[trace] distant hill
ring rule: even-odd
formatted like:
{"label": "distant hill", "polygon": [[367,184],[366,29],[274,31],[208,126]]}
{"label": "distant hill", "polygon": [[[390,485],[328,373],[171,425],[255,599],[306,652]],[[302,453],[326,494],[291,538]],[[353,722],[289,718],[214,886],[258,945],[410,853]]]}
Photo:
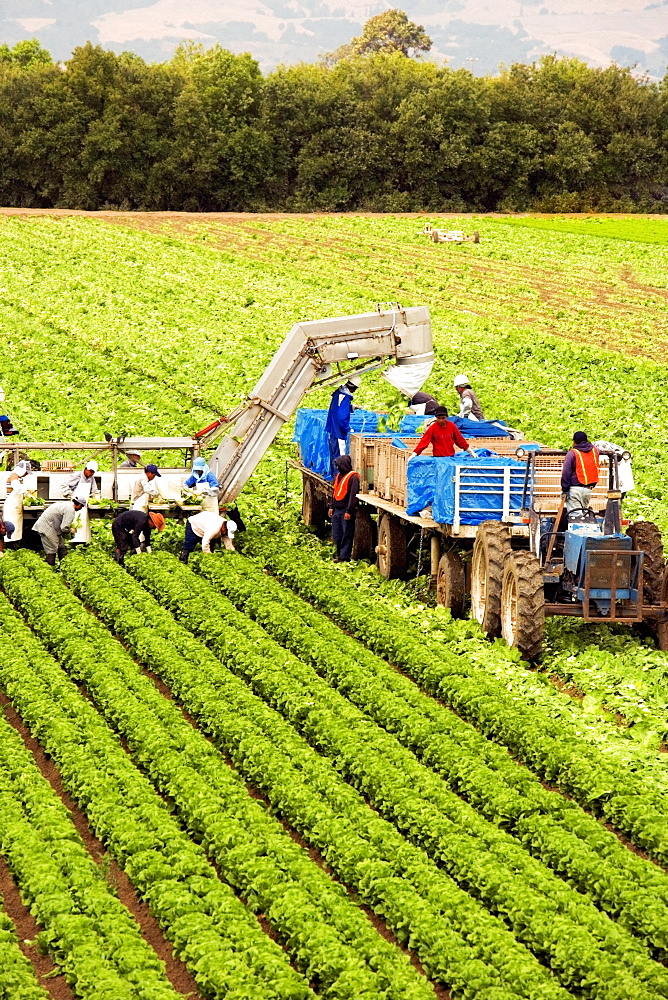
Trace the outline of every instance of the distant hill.
{"label": "distant hill", "polygon": [[[177,44],[185,39],[220,44],[234,51],[250,51],[266,71],[282,62],[312,61],[357,34],[366,19],[394,4],[370,3],[358,0],[107,0],[0,0],[1,40],[11,43],[34,36],[59,59],[66,59],[74,47],[90,40],[115,50],[130,49],[152,62],[169,58]],[[423,24],[434,40],[433,56],[448,59],[453,68],[464,66],[479,74],[495,71],[500,63],[530,61],[545,53],[576,56],[600,67],[613,61],[661,79],[668,63],[668,0],[411,0],[401,5],[411,19]]]}

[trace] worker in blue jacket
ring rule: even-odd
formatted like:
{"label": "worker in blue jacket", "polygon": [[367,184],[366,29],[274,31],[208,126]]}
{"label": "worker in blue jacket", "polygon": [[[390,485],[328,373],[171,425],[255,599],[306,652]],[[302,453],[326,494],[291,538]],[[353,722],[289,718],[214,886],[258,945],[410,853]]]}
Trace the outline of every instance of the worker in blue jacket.
{"label": "worker in blue jacket", "polygon": [[338,472],[335,462],[337,458],[345,454],[347,450],[347,440],[350,429],[350,420],[353,407],[353,394],[361,384],[361,379],[353,375],[345,384],[333,392],[328,412],[325,428],[328,438],[331,472],[331,477],[334,478]]}
{"label": "worker in blue jacket", "polygon": [[198,456],[193,463],[191,475],[184,482],[185,487],[192,490],[202,498],[202,508],[209,510],[218,510],[218,504],[219,484],[217,478],[209,468],[204,458]]}

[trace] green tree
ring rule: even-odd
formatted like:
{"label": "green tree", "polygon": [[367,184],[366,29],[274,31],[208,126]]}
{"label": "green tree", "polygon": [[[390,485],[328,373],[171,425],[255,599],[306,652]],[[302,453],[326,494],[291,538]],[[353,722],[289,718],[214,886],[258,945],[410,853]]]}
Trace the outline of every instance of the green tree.
{"label": "green tree", "polygon": [[321,62],[328,68],[343,60],[358,55],[399,52],[406,57],[411,55],[418,56],[431,50],[432,41],[421,26],[409,21],[405,12],[399,9],[390,9],[368,20],[365,24],[361,35],[342,45],[333,52],[325,54]]}
{"label": "green tree", "polygon": [[28,70],[33,68],[52,64],[52,59],[50,53],[42,47],[37,39],[19,41],[11,50],[5,42],[0,47],[0,65],[8,65],[20,69]]}
{"label": "green tree", "polygon": [[418,55],[431,49],[432,42],[422,26],[409,21],[405,12],[398,9],[390,9],[368,20],[365,25],[361,36],[353,40],[353,53],[363,55],[381,52],[400,52],[403,56]]}

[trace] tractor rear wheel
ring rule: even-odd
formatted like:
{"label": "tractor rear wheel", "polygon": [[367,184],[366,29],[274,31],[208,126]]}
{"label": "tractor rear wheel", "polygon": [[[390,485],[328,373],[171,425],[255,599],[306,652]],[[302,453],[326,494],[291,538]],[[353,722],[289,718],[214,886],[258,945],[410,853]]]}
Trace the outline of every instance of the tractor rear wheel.
{"label": "tractor rear wheel", "polygon": [[325,528],[327,517],[327,507],[325,499],[317,493],[314,483],[304,475],[303,480],[303,489],[302,512],[304,524],[308,526],[314,527],[318,533],[322,532]]}
{"label": "tractor rear wheel", "polygon": [[656,604],[660,600],[665,562],[661,532],[655,523],[645,521],[638,521],[628,527],[626,533],[632,539],[634,548],[644,553],[643,566],[643,602],[647,604]]}
{"label": "tractor rear wheel", "polygon": [[358,508],[355,519],[355,526],[352,553],[352,559],[355,560],[363,559],[372,560],[374,555],[374,537],[375,525],[368,511]]}
{"label": "tractor rear wheel", "polygon": [[536,557],[529,551],[511,551],[506,557],[503,576],[501,600],[501,635],[511,648],[517,648],[523,656],[532,661],[539,659],[542,651],[544,631],[544,594],[543,577],[540,565]]}
{"label": "tractor rear wheel", "polygon": [[437,603],[450,609],[453,618],[462,617],[466,592],[465,581],[465,567],[460,555],[454,551],[444,552],[439,561],[437,580]]}
{"label": "tractor rear wheel", "polygon": [[387,579],[401,578],[405,575],[407,567],[407,553],[406,534],[403,526],[397,518],[386,513],[381,519],[378,531],[378,544],[376,548],[378,569],[381,576]]}
{"label": "tractor rear wheel", "polygon": [[471,614],[490,638],[500,635],[501,591],[505,557],[511,550],[510,541],[507,527],[497,521],[485,521],[479,525],[474,543],[471,570]]}

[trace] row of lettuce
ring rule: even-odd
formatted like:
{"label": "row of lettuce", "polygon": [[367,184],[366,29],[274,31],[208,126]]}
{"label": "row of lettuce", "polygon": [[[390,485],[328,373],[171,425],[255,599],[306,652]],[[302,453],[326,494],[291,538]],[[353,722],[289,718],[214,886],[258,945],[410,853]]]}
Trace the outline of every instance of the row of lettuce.
{"label": "row of lettuce", "polygon": [[[357,593],[357,599],[400,610],[403,621],[411,621],[420,635],[447,646],[450,652],[465,656],[495,678],[505,689],[551,718],[571,725],[603,756],[630,770],[642,772],[645,780],[660,792],[668,792],[668,781],[663,744],[668,736],[668,658],[649,637],[642,637],[623,626],[598,625],[575,619],[549,618],[546,623],[546,649],[540,668],[531,668],[500,640],[490,643],[473,620],[452,619],[447,609],[423,603],[422,578],[415,582],[384,581],[370,564],[362,562],[338,567],[334,578],[338,587],[342,577]],[[331,548],[300,528],[281,527],[272,534],[277,548],[296,548],[319,561],[309,563],[327,574],[327,562],[331,560]],[[250,531],[248,552],[252,551],[255,532]]]}
{"label": "row of lettuce", "polygon": [[10,916],[2,908],[2,899],[0,896],[0,995],[11,1000],[48,1000],[48,992],[38,981],[30,961],[21,950],[17,930]]}
{"label": "row of lettuce", "polygon": [[[585,997],[607,998],[668,996],[668,973],[653,957],[667,954],[668,877],[632,853],[588,813],[542,784],[534,775],[354,638],[369,615],[357,593],[338,578],[335,596],[321,562],[319,578],[303,560],[280,552],[270,564],[295,589],[311,578],[313,604],[336,603],[350,636],[284,587],[238,557],[200,560],[200,577],[166,554],[129,560],[136,582],[101,553],[69,556],[62,569],[70,589],[32,553],[20,553],[0,563],[2,586],[40,639],[18,624],[10,646],[32,667],[1,678],[22,715],[37,699],[20,704],[32,682],[71,720],[96,717],[96,738],[105,729],[105,753],[118,743],[109,725],[123,737],[141,771],[133,774],[168,797],[183,828],[200,843],[220,876],[255,913],[263,913],[292,963],[319,995],[429,997],[432,989],[399,949],[384,942],[349,896],[353,892],[414,952],[431,978],[447,985],[456,997]],[[458,676],[405,622],[400,629],[387,608],[366,640],[402,666],[417,656],[423,688]],[[337,882],[294,844],[279,821],[251,798],[244,781],[260,791],[276,814],[318,851]],[[575,790],[603,780],[586,756],[577,759],[567,732],[564,745]],[[132,656],[162,679],[213,742],[200,735],[139,669]],[[43,743],[53,724],[31,713],[26,718]],[[63,668],[85,686],[101,717],[63,675]],[[482,706],[474,668],[471,695]],[[63,768],[67,753],[60,747],[56,762]],[[609,795],[602,787],[587,806]],[[221,768],[220,751],[234,766]],[[109,633],[122,639],[131,657]]]}
{"label": "row of lettuce", "polygon": [[421,629],[415,619],[405,617],[402,606],[360,600],[359,592],[318,557],[301,550],[297,553],[275,545],[258,533],[248,540],[248,551],[259,555],[277,576],[373,650],[397,664],[429,694],[446,702],[481,732],[504,747],[542,779],[552,783],[587,808],[607,819],[661,863],[668,861],[668,793],[643,772],[639,761],[630,784],[628,767],[605,755],[582,734],[574,717],[553,718],[540,707],[526,702],[520,691],[511,690],[487,668],[496,651],[489,646],[473,661],[459,649]]}

